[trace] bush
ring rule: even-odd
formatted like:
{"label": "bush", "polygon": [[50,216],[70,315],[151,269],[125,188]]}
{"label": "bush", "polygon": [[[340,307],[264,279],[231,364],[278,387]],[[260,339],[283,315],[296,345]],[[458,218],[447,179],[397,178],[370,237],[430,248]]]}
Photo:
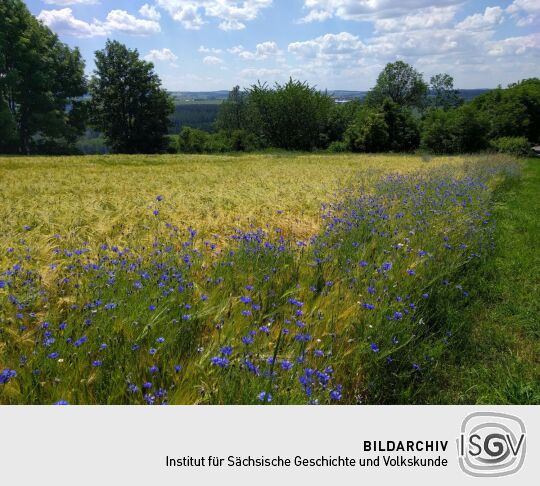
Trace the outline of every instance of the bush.
{"label": "bush", "polygon": [[485,149],[487,145],[485,137],[486,129],[485,123],[478,115],[475,109],[470,105],[465,105],[454,110],[444,111],[439,109],[430,111],[423,122],[423,127],[421,143],[421,148],[439,154],[447,154],[470,153]]}
{"label": "bush", "polygon": [[340,153],[347,152],[348,150],[348,145],[346,142],[342,141],[333,141],[329,146],[327,150],[332,153]]}
{"label": "bush", "polygon": [[385,121],[384,114],[375,112],[363,111],[355,122],[347,130],[345,138],[349,149],[354,152],[382,152],[388,150],[389,138],[388,126]]}
{"label": "bush", "polygon": [[530,154],[531,148],[529,143],[526,137],[502,137],[491,141],[491,147],[498,152],[505,153],[517,156],[526,156]]}
{"label": "bush", "polygon": [[182,153],[202,153],[206,151],[209,137],[209,134],[201,130],[189,127],[184,127],[178,136],[178,151]]}

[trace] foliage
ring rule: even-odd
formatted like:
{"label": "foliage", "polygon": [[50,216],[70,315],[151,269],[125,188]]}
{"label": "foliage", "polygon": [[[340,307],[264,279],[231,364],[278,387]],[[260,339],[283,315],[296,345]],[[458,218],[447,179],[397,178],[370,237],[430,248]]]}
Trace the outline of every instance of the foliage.
{"label": "foliage", "polygon": [[453,77],[446,73],[442,73],[431,77],[430,81],[429,90],[431,97],[429,100],[429,105],[435,108],[439,108],[444,110],[448,110],[460,106],[464,101],[459,94],[459,91],[454,88],[454,81]]}
{"label": "foliage", "polygon": [[56,147],[57,152],[72,151],[77,137],[84,131],[85,113],[80,99],[86,92],[86,84],[84,74],[84,63],[78,48],[72,49],[60,42],[57,36],[30,14],[25,4],[20,0],[5,0],[0,3],[0,117],[2,121],[2,140],[0,150],[7,152],[29,153],[38,151],[44,147]]}
{"label": "foliage", "polygon": [[285,85],[276,84],[273,90],[265,84],[254,85],[248,90],[250,118],[250,125],[249,130],[256,135],[263,145],[290,150],[311,150],[320,146],[321,142],[320,138],[321,130],[328,118],[328,114],[333,104],[333,100],[327,95],[321,93],[306,83],[290,79]]}
{"label": "foliage", "polygon": [[350,126],[345,135],[345,139],[351,151],[356,152],[382,152],[386,151],[389,144],[389,137],[388,126],[385,120],[384,114],[373,110],[364,109],[360,113],[355,122]]}
{"label": "foliage", "polygon": [[472,104],[475,109],[482,114],[488,124],[488,139],[510,136],[516,137],[524,136],[534,143],[540,141],[540,79],[533,78],[511,85],[506,89],[499,88],[488,92],[475,99]]}
{"label": "foliage", "polygon": [[382,107],[382,111],[388,132],[388,145],[386,149],[395,152],[408,152],[416,150],[419,146],[420,142],[420,132],[419,125],[411,110],[405,107],[400,106],[394,102],[387,98],[383,103]]}
{"label": "foliage", "polygon": [[377,106],[382,104],[386,98],[389,98],[400,106],[422,108],[424,105],[428,90],[428,86],[424,81],[422,75],[412,66],[402,61],[387,64],[379,75],[375,87],[367,94],[366,103],[371,106]]}
{"label": "foliage", "polygon": [[328,113],[328,116],[321,134],[321,146],[324,147],[343,140],[345,133],[354,120],[361,108],[361,104],[357,99],[346,103],[337,104],[333,104]]}
{"label": "foliage", "polygon": [[423,125],[421,145],[423,149],[439,154],[472,153],[483,149],[487,147],[486,136],[486,128],[485,124],[476,111],[471,105],[464,105],[461,107],[450,111],[446,111],[439,109],[430,111],[424,120]]}
{"label": "foliage", "polygon": [[184,153],[203,153],[206,149],[210,135],[207,133],[201,130],[189,127],[184,127],[178,137],[178,151]]}
{"label": "foliage", "polygon": [[239,86],[235,86],[229,93],[228,98],[220,105],[215,127],[228,133],[240,130],[244,130],[248,125],[248,115],[247,94],[241,91]]}
{"label": "foliage", "polygon": [[176,104],[171,121],[171,125],[168,132],[172,134],[177,134],[186,126],[203,130],[210,133],[214,131],[215,123],[219,113],[220,108],[220,104],[209,104],[205,103],[191,104],[182,103],[180,104]]}
{"label": "foliage", "polygon": [[173,101],[166,91],[162,89],[160,80],[153,70],[153,64],[140,59],[138,51],[129,49],[117,41],[108,40],[103,50],[96,52],[96,68],[90,82],[91,106],[91,121],[94,127],[103,133],[107,143],[113,152],[122,153],[153,153],[163,151],[167,144],[166,136],[170,122],[169,118],[174,109]]}
{"label": "foliage", "polygon": [[328,152],[333,153],[343,153],[348,151],[349,147],[346,141],[333,141],[328,147]]}
{"label": "foliage", "polygon": [[518,156],[525,156],[530,155],[531,151],[531,146],[529,142],[526,137],[500,137],[502,138],[495,139],[491,141],[491,145],[496,151],[501,153],[505,153]]}

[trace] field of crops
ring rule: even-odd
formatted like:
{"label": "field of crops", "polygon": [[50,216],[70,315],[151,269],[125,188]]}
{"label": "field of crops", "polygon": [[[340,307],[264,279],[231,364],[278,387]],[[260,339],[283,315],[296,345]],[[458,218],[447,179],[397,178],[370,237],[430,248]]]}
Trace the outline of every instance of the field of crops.
{"label": "field of crops", "polygon": [[493,194],[504,181],[518,177],[520,165],[504,157],[423,158],[418,156],[278,155],[238,156],[117,156],[49,158],[0,158],[0,403],[143,404],[203,404],[408,403],[434,370],[443,367],[449,350],[463,339],[462,325],[446,318],[469,298],[470,289],[463,287],[463,276],[491,254],[493,243]]}

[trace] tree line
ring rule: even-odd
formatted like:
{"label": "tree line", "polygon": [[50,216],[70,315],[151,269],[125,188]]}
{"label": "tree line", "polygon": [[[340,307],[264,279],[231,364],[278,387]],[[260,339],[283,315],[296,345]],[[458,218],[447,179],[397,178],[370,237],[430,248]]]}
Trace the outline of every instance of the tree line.
{"label": "tree line", "polygon": [[490,148],[501,151],[527,153],[531,143],[540,142],[540,79],[534,78],[487,92],[467,103],[461,98],[450,75],[443,73],[433,76],[428,83],[414,67],[401,61],[388,64],[380,74],[375,85],[364,100],[337,104],[331,96],[304,82],[291,79],[283,84],[258,83],[244,90],[236,86],[219,108],[214,134],[185,126],[177,136],[168,136],[175,107],[171,95],[163,88],[152,63],[140,59],[139,53],[116,41],[108,40],[104,48],[95,53],[95,70],[89,79],[84,75],[85,64],[78,49],[69,47],[29,12],[22,0],[3,0],[0,4],[0,153],[27,154],[76,154],[76,142],[88,128],[101,133],[108,148],[114,153],[160,153],[165,152],[206,153],[261,150],[271,148],[302,151],[325,150],[336,152],[411,152],[419,149],[442,154],[473,152]]}

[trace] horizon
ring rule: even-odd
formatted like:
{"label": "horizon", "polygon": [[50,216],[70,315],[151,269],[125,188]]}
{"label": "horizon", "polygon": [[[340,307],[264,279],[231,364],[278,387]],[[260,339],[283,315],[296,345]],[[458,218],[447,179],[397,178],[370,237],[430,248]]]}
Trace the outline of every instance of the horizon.
{"label": "horizon", "polygon": [[67,45],[79,47],[86,63],[86,74],[92,74],[94,52],[103,48],[107,38],[118,40],[139,52],[142,58],[152,62],[166,89],[172,92],[225,91],[236,85],[246,87],[258,81],[283,82],[289,78],[304,79],[322,91],[368,91],[374,84],[379,73],[387,63],[402,60],[415,66],[427,78],[442,71],[452,75],[458,89],[491,89],[538,75],[540,60],[540,4],[533,0],[439,0],[378,0],[374,1],[332,0],[245,0],[241,1],[207,0],[162,0],[130,2],[126,0],[28,0],[27,4],[31,12],[54,31]]}

